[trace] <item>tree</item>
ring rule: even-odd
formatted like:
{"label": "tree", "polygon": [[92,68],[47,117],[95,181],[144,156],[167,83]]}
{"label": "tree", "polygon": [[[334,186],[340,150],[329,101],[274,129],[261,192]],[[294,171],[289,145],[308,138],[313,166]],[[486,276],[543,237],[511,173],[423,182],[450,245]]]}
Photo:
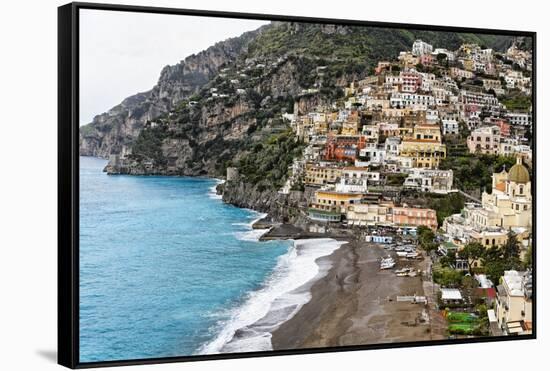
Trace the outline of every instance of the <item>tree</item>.
{"label": "tree", "polygon": [[500,279],[503,275],[506,268],[505,262],[503,260],[499,259],[499,260],[487,262],[484,267],[485,269],[485,273],[490,280],[496,284],[498,283]]}
{"label": "tree", "polygon": [[463,259],[467,261],[469,273],[472,274],[472,267],[475,262],[483,256],[485,252],[485,248],[480,243],[476,242],[471,242],[466,244],[463,249],[458,252],[459,258]]}
{"label": "tree", "polygon": [[520,248],[519,243],[517,239],[517,236],[511,229],[508,233],[507,240],[503,247],[502,251],[504,259],[509,261],[518,260],[519,262],[520,252]]}
{"label": "tree", "polygon": [[444,287],[454,286],[458,286],[462,281],[463,277],[463,273],[454,269],[446,267],[446,268],[437,269],[433,271],[433,277],[434,281]]}
{"label": "tree", "polygon": [[446,266],[455,267],[456,265],[456,254],[454,250],[449,250],[446,255],[441,258],[440,261],[440,262],[442,266]]}
{"label": "tree", "polygon": [[435,237],[435,233],[429,228],[425,226],[419,226],[417,230],[418,241],[421,248],[428,252],[436,249],[437,245],[434,241]]}

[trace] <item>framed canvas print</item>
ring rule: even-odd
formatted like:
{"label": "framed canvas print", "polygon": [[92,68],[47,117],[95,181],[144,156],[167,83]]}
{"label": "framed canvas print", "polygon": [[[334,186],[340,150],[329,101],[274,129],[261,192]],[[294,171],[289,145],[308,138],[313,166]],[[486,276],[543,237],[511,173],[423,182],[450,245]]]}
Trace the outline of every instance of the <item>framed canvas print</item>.
{"label": "framed canvas print", "polygon": [[477,342],[534,339],[536,334],[535,152],[536,36],[533,32],[452,27],[114,5],[73,3],[59,7],[59,363],[72,368]]}

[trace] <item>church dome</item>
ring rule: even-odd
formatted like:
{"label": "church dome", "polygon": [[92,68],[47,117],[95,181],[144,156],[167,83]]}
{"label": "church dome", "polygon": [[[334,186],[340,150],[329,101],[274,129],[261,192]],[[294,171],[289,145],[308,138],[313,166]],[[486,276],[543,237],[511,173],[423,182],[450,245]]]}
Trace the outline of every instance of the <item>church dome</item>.
{"label": "church dome", "polygon": [[517,183],[526,183],[530,181],[530,177],[527,168],[521,163],[520,159],[510,170],[508,174],[508,180]]}

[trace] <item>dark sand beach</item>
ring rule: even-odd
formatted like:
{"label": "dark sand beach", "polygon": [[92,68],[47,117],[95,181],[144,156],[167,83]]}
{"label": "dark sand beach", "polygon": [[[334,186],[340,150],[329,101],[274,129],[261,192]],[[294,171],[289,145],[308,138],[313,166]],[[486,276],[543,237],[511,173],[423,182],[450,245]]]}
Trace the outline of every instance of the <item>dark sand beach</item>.
{"label": "dark sand beach", "polygon": [[[423,282],[422,273],[415,277],[397,277],[392,270],[403,267],[413,267],[422,271],[428,269],[429,259],[406,261],[396,258],[397,264],[394,269],[380,271],[379,266],[379,259],[389,253],[380,246],[355,239],[351,239],[331,255],[320,259],[329,259],[332,265],[327,275],[312,285],[311,289],[312,299],[301,308],[295,316],[272,332],[272,345],[275,350],[373,344],[441,339],[445,338],[445,329],[444,320],[438,312],[431,309],[432,305],[417,304],[396,301],[396,296],[415,295],[424,296],[424,287],[431,287],[428,282]],[[433,299],[428,297],[430,304]]]}

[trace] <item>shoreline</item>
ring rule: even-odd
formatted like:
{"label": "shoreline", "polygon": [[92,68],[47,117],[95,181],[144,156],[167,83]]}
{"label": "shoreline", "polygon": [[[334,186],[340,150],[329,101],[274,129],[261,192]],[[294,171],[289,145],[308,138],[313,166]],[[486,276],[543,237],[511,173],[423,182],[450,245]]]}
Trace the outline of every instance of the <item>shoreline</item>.
{"label": "shoreline", "polygon": [[[268,213],[243,207],[257,215],[248,225],[257,241],[284,240],[303,241],[322,239],[330,239],[339,244],[330,254],[321,256],[313,260],[318,270],[317,274],[288,291],[281,293],[285,295],[296,293],[310,297],[288,318],[278,323],[269,323],[273,327],[269,331],[269,345],[263,345],[267,349],[248,348],[241,351],[277,350],[374,344],[439,339],[445,339],[443,333],[433,333],[429,324],[418,324],[424,312],[431,312],[424,305],[398,302],[394,299],[398,295],[424,295],[422,277],[396,277],[392,271],[380,271],[378,265],[379,258],[388,254],[381,246],[368,244],[353,230],[337,230],[330,233],[318,233],[306,231],[292,224],[276,222]],[[242,327],[234,328],[230,340],[216,352],[229,352],[221,348],[234,341],[245,338],[248,330],[256,324],[266,327],[265,319],[272,311],[273,301],[264,315]],[[200,178],[216,181],[207,191],[210,197],[237,208],[244,208],[222,200],[218,187],[225,179],[203,176],[159,175],[157,176]],[[267,276],[263,284],[267,290],[272,283]],[[427,264],[425,259],[415,264],[420,266]]]}
{"label": "shoreline", "polygon": [[[317,260],[321,264],[332,264],[326,275],[313,283],[310,288],[311,298],[295,315],[272,332],[271,342],[274,350],[281,350],[374,344],[442,339],[446,338],[444,328],[432,324],[441,322],[438,314],[423,304],[396,301],[396,295],[424,295],[422,275],[415,277],[396,277],[392,270],[379,271],[379,258],[389,254],[382,247],[357,240],[353,240],[328,255]],[[409,264],[398,261],[397,268],[407,265],[420,269],[426,268],[427,259]]]}
{"label": "shoreline", "polygon": [[288,321],[312,298],[309,289],[313,284],[326,275],[330,268],[327,264],[319,264],[320,259],[330,255],[347,242],[328,238],[322,239],[307,239],[296,241],[289,248],[288,252],[280,256],[274,269],[264,280],[258,289],[247,293],[244,301],[232,310],[233,314],[227,321],[213,339],[203,345],[197,350],[197,354],[231,353],[267,350],[272,350],[270,338],[272,331]]}

